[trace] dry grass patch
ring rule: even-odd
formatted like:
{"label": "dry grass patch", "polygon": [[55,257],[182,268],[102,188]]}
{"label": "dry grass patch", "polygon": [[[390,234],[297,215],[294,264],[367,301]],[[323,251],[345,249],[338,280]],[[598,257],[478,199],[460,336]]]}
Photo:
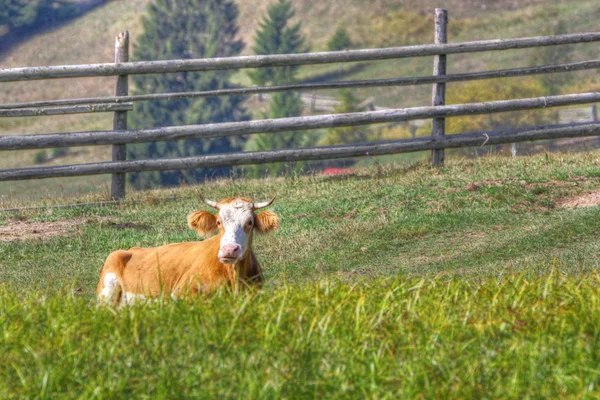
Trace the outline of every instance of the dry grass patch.
{"label": "dry grass patch", "polygon": [[6,225],[0,226],[0,242],[9,242],[39,240],[45,240],[56,237],[83,234],[83,225],[92,224],[105,225],[117,230],[128,229],[146,230],[150,229],[150,225],[127,222],[116,222],[115,218],[111,217],[78,218],[47,222],[28,222],[24,216],[20,218],[14,218],[6,220]]}
{"label": "dry grass patch", "polygon": [[600,189],[594,192],[576,196],[566,198],[560,201],[557,205],[561,208],[567,208],[571,209],[574,208],[578,208],[591,207],[600,205]]}
{"label": "dry grass patch", "polygon": [[79,219],[51,222],[29,222],[18,220],[9,220],[6,226],[0,226],[0,242],[26,241],[29,240],[44,240],[58,236],[66,236],[80,232],[78,228],[82,225],[88,222],[86,218],[77,218]]}

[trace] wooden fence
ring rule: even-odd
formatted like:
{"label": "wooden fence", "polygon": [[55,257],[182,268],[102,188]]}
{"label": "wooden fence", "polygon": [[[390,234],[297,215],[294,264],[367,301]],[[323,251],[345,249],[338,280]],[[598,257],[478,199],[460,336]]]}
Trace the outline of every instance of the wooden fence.
{"label": "wooden fence", "polygon": [[[0,117],[35,115],[50,115],[89,112],[114,112],[113,130],[14,136],[0,136],[0,151],[112,144],[113,148],[112,162],[107,162],[0,170],[0,181],[106,174],[112,174],[111,197],[121,200],[125,195],[125,173],[297,161],[319,160],[380,155],[431,150],[433,166],[442,166],[444,161],[444,149],[538,140],[600,135],[600,123],[570,124],[445,135],[445,118],[450,117],[595,103],[600,102],[600,92],[454,105],[445,105],[445,83],[596,69],[600,69],[600,60],[456,74],[446,74],[446,57],[452,54],[519,49],[600,41],[600,32],[513,39],[447,43],[447,11],[435,9],[435,44],[403,47],[313,53],[163,61],[128,62],[129,35],[125,32],[116,36],[115,63],[62,66],[0,69],[0,82],[83,77],[116,76],[115,97],[36,101],[0,105]],[[433,85],[432,106],[349,113],[212,124],[181,126],[139,130],[127,129],[127,114],[135,101],[168,100],[183,98],[270,93],[274,92],[345,88],[426,85]],[[380,79],[227,89],[196,92],[145,94],[132,96],[128,94],[128,75],[140,74],[173,73],[188,71],[201,71],[382,60],[434,55],[433,75],[420,77]],[[125,144],[188,139],[206,139],[247,134],[268,133],[405,121],[432,118],[432,136],[385,142],[310,148],[221,154],[172,159],[126,160]]]}

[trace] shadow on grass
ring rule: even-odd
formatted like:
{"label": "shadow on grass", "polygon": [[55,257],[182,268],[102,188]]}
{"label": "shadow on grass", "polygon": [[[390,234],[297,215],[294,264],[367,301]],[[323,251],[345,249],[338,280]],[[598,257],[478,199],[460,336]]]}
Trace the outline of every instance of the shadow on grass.
{"label": "shadow on grass", "polygon": [[12,31],[0,36],[0,62],[6,58],[12,49],[34,37],[65,25],[95,9],[108,3],[108,0],[82,0],[72,6],[75,7],[74,12],[63,18],[51,16],[50,17],[44,16],[47,21]]}

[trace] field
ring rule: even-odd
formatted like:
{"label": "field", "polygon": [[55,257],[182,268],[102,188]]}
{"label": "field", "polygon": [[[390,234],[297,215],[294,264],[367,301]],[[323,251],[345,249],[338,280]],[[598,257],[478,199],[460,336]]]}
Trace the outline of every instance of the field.
{"label": "field", "polygon": [[88,299],[72,298],[67,291],[41,299],[37,295],[19,296],[3,289],[0,293],[3,359],[0,369],[2,398],[314,398],[524,398],[597,397],[599,384],[600,276],[564,278],[556,271],[547,277],[530,280],[518,275],[499,280],[489,279],[481,281],[435,278],[400,278],[347,284],[326,280],[310,285],[286,285],[257,294],[248,294],[235,298],[226,292],[197,304],[168,303],[134,306],[124,310],[96,309]]}
{"label": "field", "polygon": [[[332,0],[318,4],[308,0],[293,0],[298,19],[312,51],[321,51],[340,23],[353,28],[348,30],[356,47],[364,48],[432,43],[434,0],[418,1],[380,0],[366,9],[359,0],[346,1]],[[119,31],[130,30],[134,48],[135,40],[141,33],[141,18],[149,0],[111,1],[76,20],[34,36],[0,55],[0,68],[104,62],[112,61],[114,37]],[[478,0],[458,1],[444,2],[450,13],[449,38],[452,42],[551,34],[558,21],[562,21],[567,32],[595,31],[600,11],[595,0],[581,0],[569,2],[531,0],[490,2]],[[114,89],[112,77],[64,80],[6,83],[1,85],[0,103],[46,99],[71,98],[110,95]],[[3,118],[0,122],[0,131],[5,135],[64,132],[111,129],[112,114],[93,114],[55,117]],[[452,73],[531,65],[532,51],[506,51],[481,54],[456,55],[449,58],[448,71]],[[362,68],[335,79],[363,79],[427,75],[431,72],[432,58],[425,57],[406,60],[365,63]],[[357,90],[357,97],[361,99],[374,98],[377,106],[402,107],[429,105],[431,94],[430,86]],[[87,192],[106,193],[107,177],[57,179],[43,192],[53,196],[77,196]],[[246,43],[244,54],[252,54],[253,33],[271,0],[260,0],[254,2],[238,1],[240,36]],[[108,145],[70,149],[67,154],[50,162],[56,165],[109,160],[111,151]],[[0,202],[39,197],[40,189],[35,183],[21,182],[17,184],[0,183]],[[34,166],[37,150],[6,152],[0,161],[1,169]],[[576,72],[576,83],[564,89],[565,94],[596,90],[600,85],[596,71]],[[582,44],[570,47],[572,62],[596,58],[596,44]],[[340,71],[340,65],[304,66],[300,71],[301,79],[313,79],[318,75]],[[235,74],[235,83],[250,85],[246,70]],[[247,102],[254,118],[261,118],[261,108]],[[449,93],[463,90],[464,84],[448,84]],[[337,96],[337,91],[322,91],[324,95]],[[483,93],[477,101],[491,100]],[[524,80],[514,79],[516,85]],[[560,46],[556,52],[565,52]]]}
{"label": "field", "polygon": [[600,278],[599,207],[600,159],[597,152],[514,158],[455,159],[439,172],[424,165],[373,165],[349,176],[327,177],[321,175],[263,180],[216,181],[200,189],[211,199],[241,194],[258,199],[279,196],[272,208],[283,218],[280,231],[257,239],[254,247],[267,275],[263,291],[234,296],[226,291],[194,302],[159,302],[118,309],[95,307],[94,290],[103,260],[112,249],[194,240],[195,235],[185,227],[185,215],[201,207],[193,188],[131,193],[130,201],[120,206],[30,210],[3,215],[0,225],[0,398],[91,398],[221,397],[300,398],[323,396],[330,398],[399,398],[598,397],[600,352],[598,347]]}

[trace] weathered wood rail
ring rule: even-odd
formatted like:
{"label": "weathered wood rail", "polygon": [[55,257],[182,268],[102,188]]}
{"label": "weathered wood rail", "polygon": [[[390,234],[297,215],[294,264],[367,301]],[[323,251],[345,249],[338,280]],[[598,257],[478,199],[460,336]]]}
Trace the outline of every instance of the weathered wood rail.
{"label": "weathered wood rail", "polygon": [[85,113],[106,112],[113,112],[120,111],[124,112],[133,110],[133,103],[103,104],[81,103],[77,105],[53,107],[40,107],[36,106],[25,108],[0,109],[0,117],[16,117],[37,116],[60,115]]}
{"label": "weathered wood rail", "polygon": [[58,66],[17,68],[0,70],[0,82],[48,79],[144,74],[169,73],[267,67],[369,61],[465,53],[495,51],[592,42],[600,41],[600,32],[589,32],[551,36],[479,41],[445,44],[422,45],[402,47],[294,54],[229,57],[225,58],[149,61]]}
{"label": "weathered wood rail", "polygon": [[387,142],[298,149],[289,149],[255,152],[243,152],[171,159],[156,159],[93,163],[78,165],[61,165],[61,166],[25,168],[9,170],[0,170],[0,181],[48,178],[148,171],[170,170],[270,163],[333,159],[382,155],[450,148],[489,145],[537,140],[595,136],[600,134],[600,123],[560,126],[541,126],[530,128],[460,134],[456,135],[419,137],[414,139],[406,139]]}
{"label": "weathered wood rail", "polygon": [[225,123],[180,126],[138,130],[95,131],[52,134],[43,134],[0,137],[0,150],[15,150],[78,146],[137,143],[191,139],[198,138],[204,139],[262,133],[272,133],[301,130],[374,124],[380,123],[406,121],[420,119],[483,114],[534,109],[600,102],[600,92],[571,95],[552,96],[524,99],[442,106],[410,108],[340,114],[296,117]]}
{"label": "weathered wood rail", "polygon": [[[454,105],[445,105],[445,83],[599,69],[600,60],[474,72],[446,74],[445,61],[452,54],[509,50],[600,41],[600,32],[568,34],[564,35],[455,43],[446,43],[447,12],[437,8],[435,21],[436,43],[428,45],[330,52],[183,60],[128,62],[128,33],[122,33],[116,39],[115,63],[0,69],[0,82],[107,76],[116,76],[115,96],[74,99],[47,100],[6,104],[0,104],[0,117],[51,115],[85,112],[115,112],[114,130],[14,136],[0,136],[0,151],[113,144],[113,162],[0,170],[0,181],[102,174],[113,174],[111,196],[119,200],[125,196],[125,173],[134,172],[328,159],[369,156],[431,150],[433,165],[443,166],[445,148],[477,146],[537,140],[600,135],[600,124],[594,123],[531,127],[445,136],[445,118],[450,117],[595,103],[600,102],[600,92]],[[348,88],[400,86],[433,84],[432,106],[341,114],[323,115],[239,122],[169,127],[140,130],[127,129],[126,116],[135,101],[170,100],[185,98],[272,93],[276,92]],[[179,93],[156,93],[132,96],[127,93],[128,75],[233,69],[381,60],[434,55],[433,75],[429,76],[254,87]],[[432,136],[386,142],[323,147],[209,155],[176,159],[125,160],[125,144],[188,139],[206,139],[247,134],[268,133],[417,120],[433,119]]]}
{"label": "weathered wood rail", "polygon": [[600,68],[600,60],[589,61],[530,67],[495,70],[478,72],[404,78],[397,78],[362,80],[355,80],[335,82],[283,85],[263,87],[248,87],[192,92],[183,92],[122,96],[39,101],[5,104],[0,104],[0,110],[33,107],[40,107],[116,103],[144,101],[171,100],[186,98],[195,98],[221,96],[261,94],[289,91],[308,91],[328,89],[359,88],[376,87],[409,86],[456,82],[515,77],[563,72],[572,72]]}

